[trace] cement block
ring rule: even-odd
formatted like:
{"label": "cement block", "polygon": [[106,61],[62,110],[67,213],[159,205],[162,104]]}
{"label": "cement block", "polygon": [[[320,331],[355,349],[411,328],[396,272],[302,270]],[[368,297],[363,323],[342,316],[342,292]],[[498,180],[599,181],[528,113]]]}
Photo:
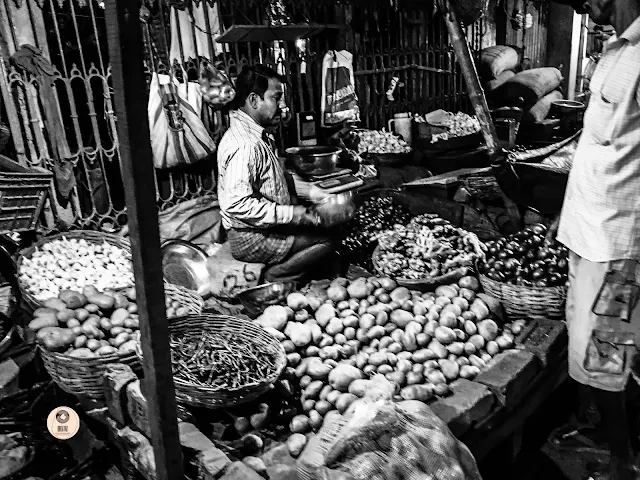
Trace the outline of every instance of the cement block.
{"label": "cement block", "polygon": [[448,425],[454,435],[458,436],[463,434],[468,430],[477,422],[489,414],[494,404],[494,395],[486,386],[464,379],[458,379],[451,384],[453,395],[438,400],[429,406],[435,414]]}
{"label": "cement block", "polygon": [[264,478],[242,462],[232,462],[227,469],[224,474],[221,478],[221,480],[264,480]]}
{"label": "cement block", "polygon": [[128,384],[126,388],[127,404],[127,411],[131,419],[131,422],[144,434],[149,438],[151,437],[150,426],[148,418],[148,407],[146,399],[142,393],[139,379],[133,382]]}
{"label": "cement block", "polygon": [[267,475],[270,480],[300,480],[297,472],[297,467],[294,465],[277,464],[269,467],[267,467]]}
{"label": "cement block", "polygon": [[219,479],[222,473],[231,464],[231,460],[220,450],[214,447],[202,452],[196,457],[200,474],[200,478],[203,480],[215,480]]}
{"label": "cement block", "polygon": [[276,446],[270,449],[261,456],[267,467],[281,464],[288,465],[296,465],[296,460],[290,455],[286,444],[281,443]]}
{"label": "cement block", "polygon": [[15,393],[19,390],[19,380],[20,368],[12,359],[8,359],[0,364],[0,398]]}
{"label": "cement block", "polygon": [[557,320],[539,319],[534,322],[533,327],[527,331],[525,336],[522,337],[521,343],[524,348],[534,354],[540,361],[544,369],[550,364],[553,364],[562,354],[566,350],[568,343],[568,336],[565,322]]}
{"label": "cement block", "polygon": [[121,427],[128,424],[130,418],[127,409],[127,402],[126,387],[131,383],[137,380],[137,377],[129,366],[124,364],[110,364],[105,367],[104,382],[105,400],[110,414],[118,423]]}
{"label": "cement block", "polygon": [[528,386],[540,371],[541,366],[536,356],[531,352],[524,350],[509,350],[496,356],[488,368],[479,374],[473,381],[486,386],[491,390],[499,403],[508,408],[515,406],[528,392]]}

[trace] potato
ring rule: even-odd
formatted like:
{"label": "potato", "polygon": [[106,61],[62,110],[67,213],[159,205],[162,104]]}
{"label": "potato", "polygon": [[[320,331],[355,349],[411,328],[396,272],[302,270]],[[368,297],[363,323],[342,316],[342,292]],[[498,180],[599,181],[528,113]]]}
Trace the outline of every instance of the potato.
{"label": "potato", "polygon": [[326,325],[325,330],[327,334],[335,338],[335,336],[343,331],[344,327],[344,326],[341,319],[339,318],[334,318],[329,321],[328,325]]}
{"label": "potato", "polygon": [[447,327],[440,326],[435,329],[435,333],[434,335],[435,339],[443,345],[447,345],[457,340],[457,336],[451,328]]}
{"label": "potato", "polygon": [[133,352],[137,351],[138,347],[138,342],[135,340],[128,340],[128,341],[122,344],[118,349],[119,352],[124,353],[129,352]]}
{"label": "potato", "polygon": [[[311,360],[306,367],[306,373],[313,378],[317,380],[321,380],[326,379],[332,369],[330,365],[323,363],[318,357],[314,357],[307,360]],[[302,366],[305,363],[301,363]]]}
{"label": "potato", "polygon": [[428,385],[412,385],[404,388],[400,391],[400,395],[403,400],[415,400],[423,402],[427,402],[433,398],[433,388]]}
{"label": "potato", "polygon": [[115,304],[115,300],[114,297],[107,295],[103,293],[98,293],[91,295],[87,296],[87,301],[91,304],[97,305],[101,310],[106,311],[113,309]]}
{"label": "potato", "polygon": [[496,342],[500,348],[500,349],[504,350],[512,347],[513,345],[513,338],[507,335],[503,335],[496,338]]}
{"label": "potato", "polygon": [[88,348],[93,351],[98,350],[96,349],[100,348],[100,343],[98,340],[94,339],[88,339],[86,343],[87,348]]}
{"label": "potato", "polygon": [[94,304],[88,304],[84,306],[84,309],[91,314],[95,314],[99,312],[100,311],[100,307]]}
{"label": "potato", "polygon": [[119,347],[130,339],[130,335],[125,332],[123,332],[119,334],[114,338],[113,339],[113,346],[117,348],[119,348]]}
{"label": "potato", "polygon": [[497,324],[493,320],[487,319],[488,320],[483,320],[478,323],[477,322],[478,334],[482,336],[487,342],[495,340],[497,338],[499,329]]}
{"label": "potato", "polygon": [[58,327],[59,322],[52,314],[47,316],[40,316],[35,318],[28,324],[28,328],[33,331],[37,332],[44,328],[51,327]]}
{"label": "potato", "polygon": [[75,335],[72,330],[55,326],[48,326],[38,330],[36,336],[37,340],[49,351],[64,351],[72,345],[75,339]]}
{"label": "potato", "polygon": [[[445,359],[440,359],[439,363],[442,372],[444,376],[448,381],[452,381],[456,379],[459,374],[460,368],[459,364],[454,361],[452,361]],[[432,383],[437,383],[436,381]]]}
{"label": "potato", "polygon": [[471,355],[467,358],[469,358],[470,364],[476,367],[481,370],[485,368],[486,368],[486,362],[482,359],[476,355]]}
{"label": "potato", "polygon": [[450,395],[452,392],[450,386],[444,383],[439,383],[441,384],[435,384],[434,387],[434,394],[437,396],[442,397]]}
{"label": "potato", "polygon": [[424,382],[424,377],[422,371],[419,372],[413,371],[406,373],[406,385],[410,385],[421,384]]}
{"label": "potato", "polygon": [[111,355],[117,353],[118,350],[115,347],[107,345],[105,346],[101,346],[101,347],[97,349],[95,353],[100,356],[104,356]]}
{"label": "potato", "polygon": [[56,316],[58,313],[60,311],[52,308],[43,307],[40,307],[33,312],[34,317],[43,316],[47,316],[51,315]]}
{"label": "potato", "polygon": [[418,349],[417,348],[417,343],[415,335],[411,333],[405,332],[402,336],[402,344],[404,348],[405,351],[409,352],[413,352]]}
{"label": "potato", "polygon": [[319,430],[322,426],[323,422],[323,417],[315,410],[311,410],[308,415],[309,416],[309,420],[310,426],[314,432]]}
{"label": "potato", "polygon": [[390,319],[397,327],[404,329],[410,322],[414,321],[414,317],[412,313],[404,310],[399,309],[391,312]]}
{"label": "potato", "polygon": [[62,311],[67,309],[67,305],[61,300],[57,298],[51,298],[43,302],[43,305],[48,308],[58,311]]}
{"label": "potato", "polygon": [[446,348],[449,353],[454,355],[457,356],[463,355],[465,351],[465,343],[461,342],[454,342],[454,343],[447,345]]}
{"label": "potato", "polygon": [[75,319],[75,311],[70,309],[64,309],[66,310],[59,311],[56,316],[56,317],[60,323],[66,324],[69,320],[74,319]]}
{"label": "potato", "polygon": [[368,388],[371,386],[371,381],[366,379],[356,379],[349,385],[348,392],[359,397],[364,397]]}
{"label": "potato", "polygon": [[68,354],[68,355],[75,358],[93,358],[96,356],[95,355],[90,349],[86,348],[78,348],[73,350]]}
{"label": "potato", "polygon": [[440,285],[442,286],[438,286],[435,290],[435,294],[437,298],[445,297],[450,299],[456,297],[458,292],[452,287],[447,285]]}
{"label": "potato", "polygon": [[84,307],[88,302],[87,297],[82,293],[71,290],[61,290],[58,296],[58,298],[64,302],[69,309],[75,309]]}
{"label": "potato", "polygon": [[438,370],[431,370],[427,375],[427,381],[434,384],[447,383],[447,379],[443,373],[444,372],[442,372]]}
{"label": "potato", "polygon": [[[123,325],[126,328],[139,328],[139,320],[132,318],[128,318],[124,320]],[[112,324],[113,326],[113,321]]]}
{"label": "potato", "polygon": [[397,384],[400,388],[404,387],[406,384],[406,376],[403,372],[397,371],[392,371],[392,372],[385,375],[385,377],[389,382]]}
{"label": "potato", "polygon": [[470,380],[474,378],[480,373],[480,369],[474,366],[470,365],[463,365],[465,366],[461,366],[459,375],[461,378],[468,379]]}
{"label": "potato", "polygon": [[307,442],[306,436],[300,433],[294,433],[288,438],[287,443],[287,448],[292,458],[298,458],[306,446]]}
{"label": "potato", "polygon": [[500,348],[497,342],[492,340],[487,343],[486,348],[487,353],[491,356],[493,356],[500,352]]}
{"label": "potato", "polygon": [[352,403],[356,401],[359,398],[355,394],[349,393],[342,393],[338,398],[335,403],[336,408],[340,414],[345,413]]}
{"label": "potato", "polygon": [[480,349],[484,348],[486,342],[485,341],[484,337],[479,334],[476,334],[469,338],[468,342],[473,344],[476,348],[478,350],[482,350]]}

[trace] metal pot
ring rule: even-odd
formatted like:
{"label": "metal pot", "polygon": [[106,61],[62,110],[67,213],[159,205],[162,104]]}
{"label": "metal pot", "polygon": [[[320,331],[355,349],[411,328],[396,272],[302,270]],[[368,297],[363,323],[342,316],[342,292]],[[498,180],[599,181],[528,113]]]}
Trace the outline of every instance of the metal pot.
{"label": "metal pot", "polygon": [[286,150],[288,157],[288,165],[299,174],[303,176],[319,176],[333,172],[336,168],[342,150],[338,147],[326,146],[312,146],[310,147],[293,147]]}
{"label": "metal pot", "polygon": [[354,216],[357,208],[355,202],[353,193],[348,191],[329,196],[311,208],[319,215],[322,225],[326,227],[333,227],[350,221]]}
{"label": "metal pot", "polygon": [[549,116],[552,118],[556,118],[561,120],[560,127],[560,134],[564,137],[568,137],[572,135],[582,128],[584,112],[586,108],[584,103],[570,100],[560,100],[552,102]]}

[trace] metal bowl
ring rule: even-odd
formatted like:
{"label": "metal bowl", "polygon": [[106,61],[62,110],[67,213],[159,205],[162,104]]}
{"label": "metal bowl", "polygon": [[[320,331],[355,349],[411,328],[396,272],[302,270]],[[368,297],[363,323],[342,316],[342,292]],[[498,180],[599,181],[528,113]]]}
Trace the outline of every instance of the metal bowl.
{"label": "metal bowl", "polygon": [[289,294],[296,289],[296,282],[275,282],[264,284],[244,290],[238,293],[236,297],[244,307],[249,315],[255,317],[260,315],[266,307],[284,302]]}
{"label": "metal bowl", "polygon": [[338,147],[326,146],[312,146],[310,147],[293,147],[286,150],[288,157],[288,165],[299,174],[305,176],[319,176],[333,172],[336,168],[342,150]]}
{"label": "metal bowl", "polygon": [[350,221],[354,216],[356,212],[356,206],[353,193],[348,191],[329,196],[319,203],[314,205],[312,209],[317,213],[320,218],[322,225],[326,227],[333,227]]}
{"label": "metal bowl", "polygon": [[162,265],[164,277],[170,283],[181,286],[196,292],[200,295],[204,295],[209,291],[210,285],[210,276],[207,267],[208,256],[201,248],[187,241],[181,240],[168,240],[162,246]]}

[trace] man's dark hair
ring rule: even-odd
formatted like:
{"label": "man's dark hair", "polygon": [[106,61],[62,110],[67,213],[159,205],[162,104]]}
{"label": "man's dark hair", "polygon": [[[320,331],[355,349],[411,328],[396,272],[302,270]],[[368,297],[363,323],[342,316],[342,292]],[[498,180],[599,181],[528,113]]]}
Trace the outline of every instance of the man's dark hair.
{"label": "man's dark hair", "polygon": [[234,100],[235,108],[239,108],[245,105],[246,99],[253,93],[257,93],[262,99],[269,86],[269,80],[273,78],[278,80],[283,81],[282,77],[273,69],[265,65],[259,64],[252,66],[244,66],[241,72],[237,78],[235,87],[236,91],[236,95]]}

